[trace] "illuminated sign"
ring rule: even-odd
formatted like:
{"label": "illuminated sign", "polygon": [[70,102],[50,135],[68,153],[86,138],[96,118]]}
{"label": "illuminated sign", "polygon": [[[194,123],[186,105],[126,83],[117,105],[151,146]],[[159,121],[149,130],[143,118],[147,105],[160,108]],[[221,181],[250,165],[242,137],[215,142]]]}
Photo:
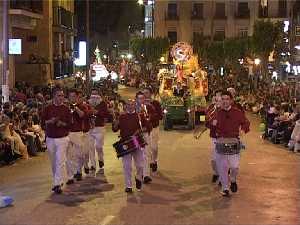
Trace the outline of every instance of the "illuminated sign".
{"label": "illuminated sign", "polygon": [[74,60],[74,64],[77,66],[85,66],[86,64],[86,42],[84,41],[80,41],[79,44],[79,58],[78,58]]}
{"label": "illuminated sign", "polygon": [[22,53],[22,43],[21,39],[9,39],[9,54],[14,55],[21,55]]}

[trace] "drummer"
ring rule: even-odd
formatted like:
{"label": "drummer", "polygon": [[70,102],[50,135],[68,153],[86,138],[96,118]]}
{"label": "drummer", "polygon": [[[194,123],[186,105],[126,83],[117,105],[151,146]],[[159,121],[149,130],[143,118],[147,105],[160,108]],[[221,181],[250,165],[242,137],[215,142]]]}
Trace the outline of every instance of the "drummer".
{"label": "drummer", "polygon": [[[132,136],[138,132],[142,132],[141,129],[146,123],[146,119],[141,115],[137,114],[135,109],[136,105],[134,100],[128,100],[125,105],[125,112],[120,115],[119,118],[113,121],[113,131],[116,132],[120,130],[121,141],[128,139]],[[139,192],[142,188],[143,170],[144,164],[143,149],[139,149],[122,157],[123,169],[125,180],[125,186],[126,184],[125,192],[132,193],[133,191],[131,177],[132,179],[132,158],[134,161],[137,173],[136,178],[135,176],[136,188]]]}

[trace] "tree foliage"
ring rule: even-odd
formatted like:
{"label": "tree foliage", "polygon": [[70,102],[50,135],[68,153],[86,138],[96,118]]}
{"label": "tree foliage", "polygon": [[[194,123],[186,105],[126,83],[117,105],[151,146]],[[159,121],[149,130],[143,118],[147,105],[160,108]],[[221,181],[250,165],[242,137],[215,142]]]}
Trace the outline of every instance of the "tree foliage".
{"label": "tree foliage", "polygon": [[168,50],[169,46],[169,40],[166,38],[156,37],[158,38],[136,38],[132,39],[130,43],[130,47],[134,54],[137,58],[146,62],[157,63],[162,54],[166,52]]}

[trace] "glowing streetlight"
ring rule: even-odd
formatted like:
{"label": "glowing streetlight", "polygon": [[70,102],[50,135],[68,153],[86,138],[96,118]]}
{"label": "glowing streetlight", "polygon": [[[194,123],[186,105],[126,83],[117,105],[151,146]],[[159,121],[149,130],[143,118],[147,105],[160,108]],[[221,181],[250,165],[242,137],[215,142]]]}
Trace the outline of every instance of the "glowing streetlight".
{"label": "glowing streetlight", "polygon": [[122,53],[121,58],[125,58],[125,54],[124,56]]}
{"label": "glowing streetlight", "polygon": [[132,59],[133,55],[129,53],[128,55],[127,53],[127,58],[130,59]]}
{"label": "glowing streetlight", "polygon": [[143,5],[144,4],[143,0],[138,0],[137,2],[139,5]]}
{"label": "glowing streetlight", "polygon": [[258,58],[255,58],[254,63],[255,65],[259,65],[261,62],[262,61]]}

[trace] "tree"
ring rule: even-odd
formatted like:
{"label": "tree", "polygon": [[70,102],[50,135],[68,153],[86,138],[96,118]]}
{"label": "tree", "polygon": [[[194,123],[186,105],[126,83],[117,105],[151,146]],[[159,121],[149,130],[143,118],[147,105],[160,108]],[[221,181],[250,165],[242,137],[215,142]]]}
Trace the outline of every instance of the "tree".
{"label": "tree", "polygon": [[268,20],[266,21],[260,20],[255,22],[254,26],[254,30],[252,38],[251,45],[252,50],[255,57],[259,57],[262,61],[262,70],[264,75],[268,74],[267,73],[267,66],[269,54],[274,50],[275,43],[278,38],[279,33],[278,30],[278,25],[275,24]]}
{"label": "tree", "polygon": [[169,46],[169,40],[166,38],[156,37],[158,38],[154,38],[148,37],[150,38],[136,38],[132,39],[130,43],[130,47],[137,59],[138,59],[144,62],[150,62],[154,64],[158,64],[159,60],[163,53],[164,53],[168,50]]}

